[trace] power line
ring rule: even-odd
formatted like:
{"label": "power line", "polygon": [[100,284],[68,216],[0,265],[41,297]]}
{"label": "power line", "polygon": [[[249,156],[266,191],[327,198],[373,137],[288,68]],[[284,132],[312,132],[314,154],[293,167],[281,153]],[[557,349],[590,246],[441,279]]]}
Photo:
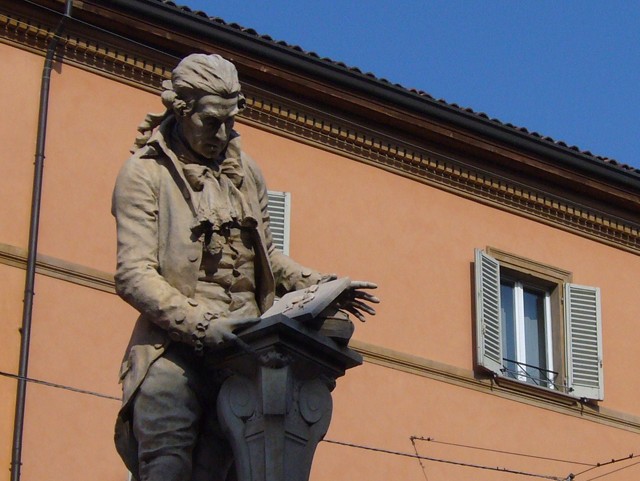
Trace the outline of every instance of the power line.
{"label": "power line", "polygon": [[[410,439],[414,449],[416,456],[420,456],[419,455],[416,443],[416,438],[413,436],[411,436]],[[428,481],[428,477],[426,471],[426,469],[421,459],[418,458],[419,463],[422,469],[425,479],[425,481]]]}
{"label": "power line", "polygon": [[[416,454],[398,452],[377,448],[330,440],[323,440],[329,443],[373,451],[393,455],[418,459],[422,468],[427,481],[429,481],[422,460],[438,462],[472,468],[489,470],[507,473],[560,481],[565,481],[586,473],[594,469],[630,459],[634,457],[633,453],[626,458],[615,459],[605,463],[590,464],[581,462],[538,456],[467,445],[437,441],[435,439],[412,436],[410,438],[414,447]],[[518,471],[505,468],[485,466],[435,458],[419,455],[415,440],[429,441],[440,444],[497,453],[543,460],[589,466],[589,468],[575,475],[572,474],[565,478]],[[0,376],[21,380],[32,383],[87,395],[110,400],[120,401],[121,398],[100,393],[51,382],[0,371]],[[176,60],[181,58],[167,52],[98,26],[71,16],[74,22],[84,25],[108,34],[114,37],[159,53]],[[26,3],[55,14],[59,15],[61,13],[28,0],[22,0]],[[586,481],[598,479],[639,464],[640,461],[630,465],[590,479]],[[16,19],[17,24],[25,26],[31,25]],[[51,37],[57,37],[54,33]],[[64,40],[61,36],[57,38]]]}
{"label": "power line", "polygon": [[440,441],[435,440],[434,438],[428,437],[427,438],[415,436],[410,436],[412,440],[416,440],[432,442],[432,443],[465,448],[484,451],[515,456],[525,457],[535,459],[558,462],[586,466],[593,468],[598,467],[598,464],[588,463],[555,458],[547,457],[515,452],[494,449],[481,447],[462,444]]}
{"label": "power line", "polygon": [[547,479],[555,481],[567,481],[573,479],[573,474],[566,477],[560,477],[526,472],[497,467],[486,466],[467,463],[424,456],[408,453],[389,450],[339,441],[324,439],[324,442],[376,452],[398,456],[430,461],[478,469],[494,471],[511,474]]}
{"label": "power line", "polygon": [[[178,61],[182,59],[166,51],[158,49],[149,45],[111,31],[72,16],[70,19],[75,23],[83,25],[110,35],[116,38],[132,43],[136,45],[167,56]],[[60,12],[38,4],[30,0],[22,0],[24,2],[53,14],[62,15]],[[31,26],[24,22],[18,21],[17,23],[27,26]],[[113,48],[118,48],[112,45],[111,45]],[[64,40],[61,36],[60,40]]]}
{"label": "power line", "polygon": [[[451,446],[472,449],[497,453],[551,461],[588,466],[590,467],[576,474],[571,474],[568,479],[573,479],[595,469],[609,465],[629,460],[637,457],[633,453],[624,457],[610,460],[606,462],[588,463],[545,457],[494,449],[449,442],[439,441],[429,437],[425,438],[424,437],[410,436],[411,441],[420,440]],[[589,481],[600,478],[630,467],[640,463],[640,461],[633,464],[590,479]]]}
{"label": "power line", "polygon": [[0,371],[0,376],[2,376],[15,379],[55,388],[78,393],[111,400],[121,401],[121,398],[116,397],[96,392],[73,387],[42,380],[22,376],[15,374]]}
{"label": "power line", "polygon": [[634,463],[629,465],[612,471],[592,478],[591,479],[585,481],[591,481],[602,478],[621,471],[632,467],[636,465],[640,464],[640,461]]}
{"label": "power line", "polygon": [[[633,453],[625,457],[616,459],[612,459],[609,461],[601,463],[597,463],[590,468],[587,469],[576,474],[575,476],[579,476],[588,472],[594,469],[624,461],[632,459],[636,456]],[[633,464],[637,464],[640,463],[640,462],[636,463]],[[595,479],[597,478],[593,478],[591,479]]]}
{"label": "power line", "polygon": [[[574,462],[591,467],[575,475],[571,474],[565,478],[554,476],[527,472],[498,467],[486,466],[419,455],[414,440],[420,440],[454,446],[533,458],[561,462],[572,463],[572,461],[562,460],[497,450],[447,442],[436,441],[432,438],[426,438],[411,436],[410,438],[414,446],[416,454],[395,451],[327,439],[323,441],[332,444],[350,447],[397,456],[418,459],[426,480],[428,480],[423,460],[479,469],[539,478],[555,481],[569,481],[594,469],[635,458],[634,454],[602,463],[592,464]],[[104,399],[116,401],[122,400],[118,397],[61,384],[23,376],[6,372],[0,370],[0,376],[16,379],[21,379],[27,382]],[[604,477],[639,464],[639,461],[630,465],[590,479],[585,481],[590,481]]]}

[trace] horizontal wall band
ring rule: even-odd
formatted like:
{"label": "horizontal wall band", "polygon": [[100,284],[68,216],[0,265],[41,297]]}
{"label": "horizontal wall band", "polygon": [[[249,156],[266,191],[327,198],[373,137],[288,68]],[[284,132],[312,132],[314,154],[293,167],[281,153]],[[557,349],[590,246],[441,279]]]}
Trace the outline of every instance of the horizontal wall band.
{"label": "horizontal wall band", "polygon": [[[364,162],[394,173],[533,220],[640,255],[640,226],[559,197],[465,164],[460,159],[454,159],[420,146],[409,143],[292,101],[245,83],[243,89],[247,98],[247,108],[243,111],[240,121],[355,160]],[[162,79],[169,78],[171,66],[133,55],[121,49],[105,45],[95,40],[67,36],[61,39],[64,50],[65,61],[84,69],[130,84],[148,91],[160,91]],[[14,18],[0,14],[0,40],[19,47],[42,53],[52,34],[51,28],[32,24],[26,19]]]}
{"label": "horizontal wall band", "polygon": [[[498,384],[491,378],[478,378],[470,371],[353,339],[349,346],[362,354],[366,362],[413,375],[425,377],[457,386],[504,398],[560,413],[583,418],[617,428],[640,433],[640,418],[602,408],[580,403],[575,399],[520,383],[505,381],[504,385]],[[113,276],[114,275],[48,256],[38,255],[36,273],[87,287],[115,294]],[[0,243],[0,263],[22,269],[26,268],[27,250],[6,244]]]}
{"label": "horizontal wall band", "polygon": [[[248,123],[350,158],[372,164],[401,175],[579,234],[634,253],[640,253],[640,230],[637,226],[496,176],[481,172],[458,161],[350,123],[304,106],[292,103],[252,86],[245,86],[248,107],[243,113],[243,120]],[[517,386],[500,386],[490,380],[476,379],[473,373],[353,340],[353,347],[363,354],[367,362],[530,404],[632,431],[640,431],[640,419],[601,409],[597,410],[557,395],[540,398],[540,393],[525,389],[516,393]],[[169,77],[171,67],[130,55],[127,51],[103,45],[95,41],[68,36],[63,39],[65,60],[77,66],[149,91],[159,91],[162,80]],[[113,275],[46,256],[38,256],[37,273],[114,294]],[[38,53],[43,53],[52,34],[50,27],[31,24],[29,20],[0,15],[0,41]],[[26,266],[26,252],[16,247],[0,244],[0,263],[22,268]]]}
{"label": "horizontal wall band", "polygon": [[410,374],[429,378],[487,394],[498,396],[503,398],[559,413],[576,417],[624,430],[640,433],[640,417],[630,415],[594,405],[580,403],[578,400],[562,394],[515,381],[504,380],[498,382],[493,378],[477,378],[472,371],[466,370],[420,357],[370,344],[355,339],[350,341],[350,347],[362,354],[366,362]]}
{"label": "horizontal wall band", "polygon": [[[110,293],[115,294],[115,289],[113,275],[108,273],[77,264],[66,261],[53,257],[38,254],[36,261],[36,273],[75,284]],[[0,263],[22,269],[26,269],[27,259],[27,250],[18,247],[2,243],[0,243]]]}

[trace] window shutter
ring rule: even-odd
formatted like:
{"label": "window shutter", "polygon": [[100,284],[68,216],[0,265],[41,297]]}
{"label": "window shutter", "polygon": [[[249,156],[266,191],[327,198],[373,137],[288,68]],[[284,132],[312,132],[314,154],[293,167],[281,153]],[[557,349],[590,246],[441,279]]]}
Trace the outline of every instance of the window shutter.
{"label": "window shutter", "polygon": [[569,284],[565,285],[565,306],[568,377],[568,387],[571,394],[577,397],[591,399],[602,400],[604,391],[603,378],[602,345],[602,335],[600,301],[600,292],[598,288]]}
{"label": "window shutter", "polygon": [[270,225],[274,246],[285,254],[289,255],[289,235],[290,213],[290,204],[291,194],[287,192],[268,191],[268,208],[270,219]]}
{"label": "window shutter", "polygon": [[476,318],[477,361],[479,365],[495,373],[500,373],[503,367],[502,344],[501,308],[500,299],[500,266],[497,260],[489,256],[479,249],[475,249],[475,256]]}

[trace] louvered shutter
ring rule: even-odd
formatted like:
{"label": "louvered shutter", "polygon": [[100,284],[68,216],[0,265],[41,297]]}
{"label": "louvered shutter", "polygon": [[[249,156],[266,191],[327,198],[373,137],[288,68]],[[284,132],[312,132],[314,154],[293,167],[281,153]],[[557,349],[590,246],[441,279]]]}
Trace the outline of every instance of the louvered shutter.
{"label": "louvered shutter", "polygon": [[479,365],[499,375],[503,367],[500,289],[500,266],[497,260],[489,256],[479,249],[475,249],[475,256],[476,318],[477,361]]}
{"label": "louvered shutter", "polygon": [[284,192],[268,191],[268,208],[270,219],[270,226],[275,247],[280,250],[285,254],[289,255],[289,234],[290,212],[290,193]]}
{"label": "louvered shutter", "polygon": [[603,377],[601,313],[600,308],[600,292],[598,288],[570,284],[566,284],[565,291],[565,307],[568,379],[569,392],[576,397],[591,399],[602,400],[604,392]]}

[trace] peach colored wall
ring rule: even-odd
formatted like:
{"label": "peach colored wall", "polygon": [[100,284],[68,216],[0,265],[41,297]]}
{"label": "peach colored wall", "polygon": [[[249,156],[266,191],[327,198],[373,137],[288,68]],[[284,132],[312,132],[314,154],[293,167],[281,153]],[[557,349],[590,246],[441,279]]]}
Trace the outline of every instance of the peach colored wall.
{"label": "peach colored wall", "polygon": [[129,155],[129,150],[137,134],[136,128],[148,111],[163,111],[162,106],[155,96],[116,82],[106,80],[69,66],[62,66],[62,74],[54,77],[50,107],[49,143],[44,187],[41,231],[42,237],[41,252],[70,261],[107,271],[115,270],[115,223],[110,215],[111,197],[114,181],[120,166]]}
{"label": "peach colored wall", "polygon": [[0,69],[0,91],[2,95],[3,106],[0,110],[0,156],[3,171],[0,177],[0,205],[5,206],[0,212],[0,242],[27,247],[29,220],[29,210],[31,199],[40,81],[43,61],[40,57],[0,44],[0,57],[5,67]]}
{"label": "peach colored wall", "polygon": [[[52,77],[39,244],[39,253],[109,272],[115,269],[115,224],[110,214],[111,191],[119,167],[127,157],[139,123],[148,111],[161,108],[157,97],[126,85],[106,80],[66,65],[57,65]],[[29,375],[35,378],[119,397],[117,371],[137,313],[113,295],[38,275],[36,280]],[[113,425],[119,402],[28,384],[24,438],[22,480],[89,479],[126,480],[126,471],[116,455],[112,440]],[[3,96],[6,107],[0,113],[0,139],[5,147],[1,158],[4,175],[0,177],[0,195],[4,209],[0,210],[0,242],[23,248],[27,245],[40,80],[43,58],[0,44],[0,57],[15,69],[1,69],[0,84],[3,92],[11,92],[20,83],[20,95]],[[0,300],[2,347],[0,351],[0,370],[17,373],[20,338],[18,334],[21,319],[25,271],[0,264],[3,282]],[[1,377],[0,464],[9,467],[16,381]],[[9,471],[2,470],[0,480],[9,479]]]}
{"label": "peach colored wall", "polygon": [[[22,299],[24,291],[24,271],[0,264],[0,279],[2,279],[0,290],[0,370],[9,373],[17,373],[19,356],[20,342],[19,330],[22,313]],[[0,376],[0,466],[9,466],[11,457],[10,447],[13,434],[13,423],[17,382],[10,378]],[[5,471],[0,470],[0,480],[4,481]]]}
{"label": "peach colored wall", "polygon": [[575,283],[600,287],[602,291],[606,399],[603,405],[622,411],[640,414],[636,401],[637,385],[628,382],[629,366],[640,365],[640,350],[633,348],[640,343],[640,331],[628,328],[640,315],[640,304],[631,302],[637,288],[634,279],[640,270],[640,257],[564,231],[438,190],[400,176],[243,125],[246,151],[258,156],[271,189],[292,191],[292,256],[318,268],[378,282],[382,303],[377,317],[357,327],[355,338],[471,370],[473,359],[472,332],[472,266],[474,249],[490,245],[516,254],[571,271]]}
{"label": "peach colored wall", "polygon": [[[573,461],[565,463],[507,455],[422,441],[417,441],[418,453],[423,456],[452,461],[528,472],[565,478],[570,472],[577,473],[587,468],[576,463],[594,464],[625,457],[637,450],[638,434],[611,428],[543,409],[528,407],[519,403],[440,382],[368,364],[347,373],[345,378],[339,380],[334,395],[334,416],[326,439],[411,454],[415,453],[410,436],[432,438],[436,441]],[[393,479],[408,481],[424,481],[425,477],[417,460],[387,454],[325,443],[320,444],[314,463],[311,481],[332,480],[341,481],[354,480],[387,481]],[[429,461],[424,461],[429,480],[471,480],[486,481],[528,479],[519,476]],[[618,481],[632,481],[638,479],[640,465],[610,477]],[[583,480],[635,463],[636,459],[591,471]]]}
{"label": "peach colored wall", "polygon": [[[66,260],[106,271],[113,271],[115,264],[115,237],[114,222],[109,214],[114,180],[120,166],[129,155],[128,151],[137,133],[136,128],[147,112],[154,109],[162,111],[162,106],[155,96],[117,82],[109,81],[67,65],[58,64],[52,73],[41,211],[39,252]],[[11,92],[20,84],[20,95],[4,95],[5,106],[0,112],[0,140],[3,146],[2,158],[4,175],[0,176],[0,205],[12,207],[0,211],[0,242],[27,248],[40,82],[43,58],[0,44],[0,57],[13,69],[5,68],[0,74],[0,86],[3,92]]]}
{"label": "peach colored wall", "polygon": [[[356,328],[357,339],[468,370],[472,369],[472,249],[490,245],[574,272],[574,282],[602,287],[606,395],[602,406],[639,417],[637,383],[629,382],[630,366],[640,365],[638,330],[630,328],[640,316],[640,306],[633,302],[640,257],[547,226],[241,123],[246,151],[258,160],[272,189],[292,192],[292,257],[322,270],[379,282],[379,316]],[[411,452],[410,435],[433,436],[440,440],[570,458],[593,462],[630,453],[636,434],[436,381],[366,364],[341,379],[335,392],[335,415],[328,438]],[[145,112],[163,110],[158,97],[64,64],[53,76],[39,252],[111,273],[115,265],[115,229],[109,210],[112,185]],[[115,296],[38,275],[37,279],[30,376],[117,396],[116,372],[136,313]],[[26,422],[23,477],[25,481],[80,479],[125,480],[124,469],[117,459],[110,440],[117,402],[30,384]],[[0,88],[8,93],[20,82],[22,95],[8,96],[9,108],[0,111],[0,137],[5,147],[0,158],[5,176],[0,176],[0,242],[26,247],[39,82],[42,58],[0,44],[0,56],[16,69],[0,72]],[[424,480],[417,461],[323,444],[319,449],[312,479]],[[14,373],[17,363],[24,271],[0,264],[2,279],[0,368]],[[9,462],[15,382],[1,378],[0,463]],[[430,479],[496,479],[494,475],[429,463]],[[499,465],[506,460],[421,445],[422,453]],[[527,471],[567,475],[566,467],[526,461]],[[0,471],[0,481],[8,480],[8,473]]]}
{"label": "peach colored wall", "polygon": [[[42,276],[38,276],[38,300],[34,314],[30,376],[63,385],[117,397],[121,394],[117,378],[118,369],[136,313],[114,295]],[[114,421],[119,405],[118,401],[52,388],[29,385],[27,418],[24,443],[24,481],[69,479],[68,473],[73,473],[73,479],[102,479],[110,481],[126,480],[125,470],[119,461],[112,440]]]}

